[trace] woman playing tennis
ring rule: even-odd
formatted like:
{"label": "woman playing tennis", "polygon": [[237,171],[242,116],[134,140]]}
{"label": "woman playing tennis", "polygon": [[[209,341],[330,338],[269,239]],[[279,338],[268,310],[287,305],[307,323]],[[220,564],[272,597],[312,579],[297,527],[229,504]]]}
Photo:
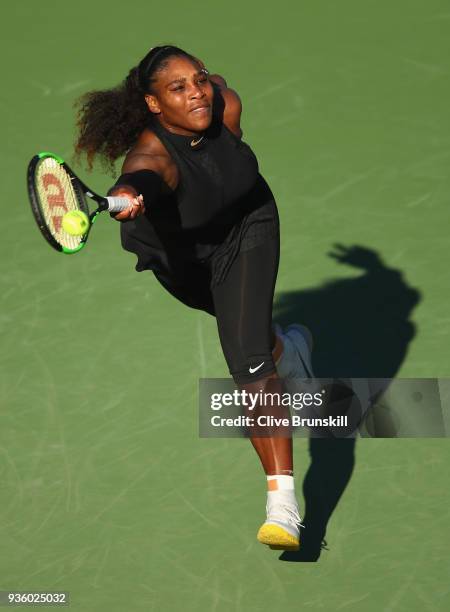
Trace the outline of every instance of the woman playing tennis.
{"label": "woman playing tennis", "polygon": [[[121,176],[108,194],[130,198],[130,207],[114,216],[121,222],[122,247],[138,256],[136,271],[151,270],[164,288],[187,306],[203,310],[216,317],[221,346],[231,374],[238,387],[252,393],[267,390],[283,392],[282,380],[311,377],[310,340],[304,327],[293,325],[284,333],[272,329],[272,306],[279,259],[279,226],[277,210],[271,190],[259,172],[256,157],[248,145],[243,142],[240,121],[242,106],[239,97],[220,76],[209,74],[203,63],[190,54],[174,46],[160,46],[152,49],[116,89],[87,93],[81,100],[77,153],[86,153],[90,166],[97,155],[111,164],[125,153]],[[267,516],[257,535],[259,541],[276,548],[295,549],[299,547],[300,518],[294,489],[292,443],[291,437],[259,437],[254,434],[251,438],[267,476]]]}

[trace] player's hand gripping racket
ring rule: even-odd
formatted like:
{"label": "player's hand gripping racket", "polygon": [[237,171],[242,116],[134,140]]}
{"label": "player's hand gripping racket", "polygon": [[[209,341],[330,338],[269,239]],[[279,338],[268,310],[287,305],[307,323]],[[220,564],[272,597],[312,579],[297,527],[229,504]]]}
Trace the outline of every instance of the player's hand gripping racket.
{"label": "player's hand gripping racket", "polygon": [[[130,199],[121,197],[102,197],[93,192],[80,180],[60,157],[48,152],[42,152],[32,158],[28,166],[27,181],[29,197],[34,216],[43,236],[52,247],[61,252],[72,254],[80,251],[86,242],[93,223],[99,213],[103,211],[116,212],[122,211],[130,206]],[[86,215],[89,221],[84,232],[80,235],[74,235],[66,231],[63,226],[63,217],[73,211],[80,211]],[[94,212],[90,213],[87,199],[94,200],[98,206]]]}

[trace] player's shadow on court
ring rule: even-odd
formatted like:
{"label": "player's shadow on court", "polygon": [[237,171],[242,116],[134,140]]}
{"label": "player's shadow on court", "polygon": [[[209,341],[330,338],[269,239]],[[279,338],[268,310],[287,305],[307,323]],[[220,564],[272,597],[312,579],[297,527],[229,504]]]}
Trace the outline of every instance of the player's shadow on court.
{"label": "player's shadow on court", "polygon": [[[408,285],[400,271],[386,266],[375,251],[361,246],[345,247],[337,244],[329,255],[339,262],[363,270],[360,276],[329,281],[320,287],[284,293],[277,295],[274,306],[274,319],[283,326],[296,322],[307,325],[312,332],[314,340],[313,364],[315,376],[327,378],[394,378],[406,355],[409,344],[415,334],[415,326],[410,320],[411,312],[421,299],[421,293]],[[287,561],[317,561],[330,518],[351,477],[355,462],[355,439],[325,439],[309,438],[311,462],[302,486],[306,504],[300,551],[296,552],[284,552],[279,559]]]}

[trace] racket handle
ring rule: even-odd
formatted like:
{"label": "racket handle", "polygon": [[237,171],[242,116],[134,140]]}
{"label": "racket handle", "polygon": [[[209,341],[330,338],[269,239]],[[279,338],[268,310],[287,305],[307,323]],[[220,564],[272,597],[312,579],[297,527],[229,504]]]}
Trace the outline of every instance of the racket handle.
{"label": "racket handle", "polygon": [[106,209],[110,212],[119,212],[126,209],[130,207],[130,201],[128,198],[108,196],[106,199],[108,203],[108,208]]}

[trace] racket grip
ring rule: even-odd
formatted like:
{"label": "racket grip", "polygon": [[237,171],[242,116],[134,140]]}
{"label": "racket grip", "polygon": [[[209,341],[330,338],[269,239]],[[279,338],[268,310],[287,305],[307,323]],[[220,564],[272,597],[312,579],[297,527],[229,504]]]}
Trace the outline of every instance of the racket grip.
{"label": "racket grip", "polygon": [[107,211],[111,212],[119,212],[126,209],[130,207],[130,200],[127,198],[110,196],[106,198],[108,205]]}

